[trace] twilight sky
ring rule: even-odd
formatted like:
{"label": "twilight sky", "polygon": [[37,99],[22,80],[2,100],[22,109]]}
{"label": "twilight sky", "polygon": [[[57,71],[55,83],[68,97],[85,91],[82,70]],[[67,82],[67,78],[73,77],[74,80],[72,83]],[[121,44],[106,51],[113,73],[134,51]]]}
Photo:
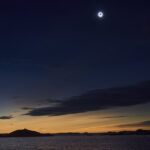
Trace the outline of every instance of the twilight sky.
{"label": "twilight sky", "polygon": [[[43,132],[100,132],[112,130],[115,131],[127,129],[132,130],[139,128],[150,129],[150,45],[150,2],[145,0],[141,1],[135,0],[130,1],[104,0],[60,0],[56,1],[36,0],[19,0],[0,2],[0,133],[9,132],[16,129],[27,128]],[[100,19],[96,16],[99,11],[104,11],[104,17]]]}

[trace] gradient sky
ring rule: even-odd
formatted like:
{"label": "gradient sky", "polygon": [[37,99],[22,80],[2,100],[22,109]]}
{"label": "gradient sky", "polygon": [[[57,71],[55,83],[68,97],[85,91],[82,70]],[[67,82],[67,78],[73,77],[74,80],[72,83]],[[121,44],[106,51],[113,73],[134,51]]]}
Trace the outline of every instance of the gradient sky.
{"label": "gradient sky", "polygon": [[[130,1],[104,0],[60,0],[56,1],[34,0],[19,0],[0,2],[0,99],[0,133],[9,132],[18,129],[26,128],[43,132],[96,132],[126,130],[134,130],[139,128],[150,129],[150,45],[150,2],[145,0],[141,1],[135,0]],[[101,19],[97,17],[98,11],[104,11],[104,17]]]}

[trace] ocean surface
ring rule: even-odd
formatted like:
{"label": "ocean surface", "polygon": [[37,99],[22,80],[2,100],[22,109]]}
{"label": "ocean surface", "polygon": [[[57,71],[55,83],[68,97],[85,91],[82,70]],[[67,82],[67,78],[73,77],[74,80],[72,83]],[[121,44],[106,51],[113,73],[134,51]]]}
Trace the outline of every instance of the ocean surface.
{"label": "ocean surface", "polygon": [[62,136],[42,137],[34,137],[28,138],[30,137],[18,138],[0,138],[0,150],[150,150],[150,136],[146,135],[144,136],[140,135],[138,136],[132,135],[128,136],[124,135],[126,136]]}

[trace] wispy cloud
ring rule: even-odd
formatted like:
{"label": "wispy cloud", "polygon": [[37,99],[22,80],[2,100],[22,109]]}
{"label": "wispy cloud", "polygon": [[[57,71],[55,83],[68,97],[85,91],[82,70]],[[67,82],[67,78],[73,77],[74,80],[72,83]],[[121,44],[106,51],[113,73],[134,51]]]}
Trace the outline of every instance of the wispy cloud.
{"label": "wispy cloud", "polygon": [[22,98],[21,96],[13,96],[12,99],[16,100]]}
{"label": "wispy cloud", "polygon": [[59,71],[63,72],[61,71],[77,72],[81,70],[82,67],[83,69],[83,65],[81,68],[81,65],[71,64],[67,65],[69,64],[63,64],[62,62],[60,63],[52,63],[54,64],[48,63],[43,63],[43,61],[39,62],[36,60],[34,60],[26,58],[4,58],[0,60],[0,66],[19,66],[17,65],[26,66],[31,66],[35,68],[43,69],[49,71]]}
{"label": "wispy cloud", "polygon": [[58,64],[53,64],[55,65],[49,64],[36,64],[37,67],[50,71],[67,71],[76,72],[80,71],[82,67],[78,65],[72,65]]}
{"label": "wispy cloud", "polygon": [[11,116],[0,116],[0,120],[4,120],[11,119],[14,117],[10,115]]}
{"label": "wispy cloud", "polygon": [[60,102],[59,105],[54,105],[54,107],[49,106],[41,108],[36,108],[28,112],[26,115],[35,116],[56,116],[70,114],[81,113],[89,111],[103,110],[112,108],[116,107],[135,106],[133,105],[144,104],[150,102],[150,81],[146,81],[139,84],[123,87],[114,88],[106,89],[101,89],[87,92],[87,93],[78,96],[70,97],[69,99],[65,99]]}
{"label": "wispy cloud", "polygon": [[107,116],[102,118],[107,119],[120,118],[124,118],[128,116]]}
{"label": "wispy cloud", "polygon": [[32,107],[23,107],[20,109],[25,110],[32,110],[36,108]]}
{"label": "wispy cloud", "polygon": [[51,104],[58,104],[62,102],[61,100],[54,99],[48,98],[44,101],[46,101]]}
{"label": "wispy cloud", "polygon": [[148,120],[149,121],[137,122],[138,123],[125,124],[120,125],[117,127],[123,127],[121,128],[128,127],[150,127],[150,121]]}

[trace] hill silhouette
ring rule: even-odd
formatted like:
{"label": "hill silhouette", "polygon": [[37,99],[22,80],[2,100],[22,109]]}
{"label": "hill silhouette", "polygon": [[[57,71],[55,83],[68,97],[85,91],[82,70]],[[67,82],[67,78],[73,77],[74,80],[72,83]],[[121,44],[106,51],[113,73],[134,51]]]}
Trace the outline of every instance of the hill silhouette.
{"label": "hill silhouette", "polygon": [[81,133],[71,133],[73,132],[65,133],[57,133],[53,134],[47,133],[41,133],[34,131],[26,129],[22,129],[24,130],[17,130],[7,134],[0,134],[0,137],[40,137],[45,136],[62,135],[62,136],[66,135],[64,136],[69,135],[74,135],[72,136],[79,135],[77,136],[82,135],[88,136],[97,135],[150,135],[150,130],[145,130],[139,129],[135,131],[127,131],[113,132],[97,133],[87,133],[89,132]]}
{"label": "hill silhouette", "polygon": [[26,129],[22,129],[24,130],[17,130],[7,134],[0,134],[0,137],[31,137],[46,136],[52,136],[52,134],[47,134],[41,133],[34,131]]}
{"label": "hill silhouette", "polygon": [[21,130],[17,130],[10,133],[9,132],[9,136],[41,136],[41,133],[35,131],[27,130],[29,129],[25,129]]}

